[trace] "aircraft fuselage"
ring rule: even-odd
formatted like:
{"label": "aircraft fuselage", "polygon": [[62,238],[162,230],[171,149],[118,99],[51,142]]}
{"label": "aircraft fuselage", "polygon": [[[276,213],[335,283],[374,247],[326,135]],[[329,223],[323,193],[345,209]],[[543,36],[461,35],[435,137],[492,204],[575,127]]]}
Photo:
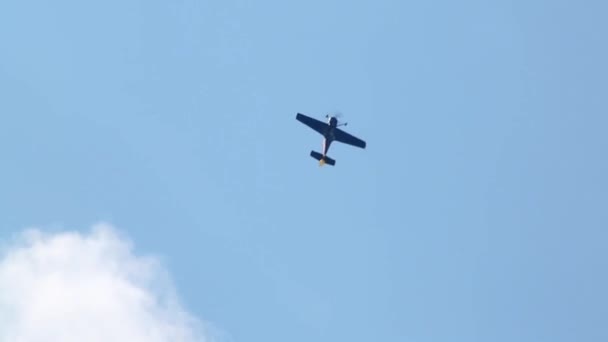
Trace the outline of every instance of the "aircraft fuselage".
{"label": "aircraft fuselage", "polygon": [[323,144],[323,156],[326,156],[329,148],[331,144],[331,142],[335,140],[335,136],[334,131],[337,128],[338,122],[337,118],[331,116],[329,117],[328,118],[328,126],[326,131],[324,135]]}

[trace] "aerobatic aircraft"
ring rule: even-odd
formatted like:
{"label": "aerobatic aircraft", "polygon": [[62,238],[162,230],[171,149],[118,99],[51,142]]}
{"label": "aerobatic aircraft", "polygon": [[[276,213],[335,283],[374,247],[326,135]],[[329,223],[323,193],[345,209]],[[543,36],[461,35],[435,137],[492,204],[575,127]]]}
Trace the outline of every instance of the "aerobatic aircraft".
{"label": "aerobatic aircraft", "polygon": [[324,136],[323,143],[322,153],[312,150],[310,154],[312,157],[319,161],[320,166],[327,164],[334,166],[335,164],[335,160],[327,156],[328,149],[333,141],[337,141],[364,149],[366,146],[366,142],[345,132],[338,127],[347,125],[347,123],[338,123],[337,117],[335,116],[326,115],[327,123],[310,117],[300,113],[297,113],[296,119]]}

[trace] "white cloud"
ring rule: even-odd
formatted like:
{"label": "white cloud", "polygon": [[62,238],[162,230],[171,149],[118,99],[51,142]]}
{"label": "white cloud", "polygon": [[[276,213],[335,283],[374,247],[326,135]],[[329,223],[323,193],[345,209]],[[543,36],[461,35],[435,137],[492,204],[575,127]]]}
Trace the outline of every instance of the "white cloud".
{"label": "white cloud", "polygon": [[4,249],[0,257],[0,341],[6,342],[69,341],[87,342],[105,341],[153,342],[170,341],[210,341],[201,321],[186,311],[179,303],[167,273],[157,258],[134,255],[130,242],[119,235],[114,228],[106,224],[98,224],[88,233],[66,232],[46,234],[34,229],[22,233],[19,238]]}

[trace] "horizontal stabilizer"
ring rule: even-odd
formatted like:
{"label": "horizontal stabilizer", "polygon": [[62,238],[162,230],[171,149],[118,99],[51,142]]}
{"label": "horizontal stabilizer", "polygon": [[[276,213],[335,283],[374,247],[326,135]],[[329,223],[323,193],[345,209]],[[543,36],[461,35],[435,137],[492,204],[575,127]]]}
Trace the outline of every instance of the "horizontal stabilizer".
{"label": "horizontal stabilizer", "polygon": [[325,164],[331,165],[334,166],[335,164],[335,160],[330,158],[327,156],[323,157],[323,155],[322,154],[315,151],[311,151],[310,155],[317,160],[319,160],[321,166]]}

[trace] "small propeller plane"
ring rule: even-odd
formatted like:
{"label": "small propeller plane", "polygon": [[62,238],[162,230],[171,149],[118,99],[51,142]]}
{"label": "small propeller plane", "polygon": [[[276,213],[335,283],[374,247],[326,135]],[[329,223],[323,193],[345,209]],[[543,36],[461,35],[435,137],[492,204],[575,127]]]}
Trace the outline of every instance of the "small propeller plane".
{"label": "small propeller plane", "polygon": [[335,164],[335,160],[327,156],[328,149],[333,141],[337,141],[364,149],[366,146],[366,142],[345,132],[337,127],[348,125],[345,123],[338,123],[337,117],[335,116],[326,115],[327,123],[310,117],[300,113],[297,113],[296,119],[324,136],[323,143],[322,153],[312,150],[310,154],[312,157],[319,161],[320,166],[327,164],[334,166]]}

